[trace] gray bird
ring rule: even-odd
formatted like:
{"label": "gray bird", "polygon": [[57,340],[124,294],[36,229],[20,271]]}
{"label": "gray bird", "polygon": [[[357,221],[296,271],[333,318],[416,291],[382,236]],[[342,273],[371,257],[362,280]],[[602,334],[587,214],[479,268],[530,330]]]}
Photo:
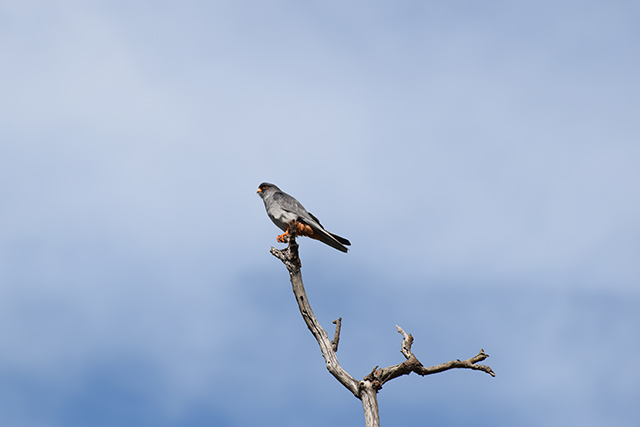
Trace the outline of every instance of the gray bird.
{"label": "gray bird", "polygon": [[320,241],[336,249],[346,253],[348,250],[344,245],[350,245],[349,240],[329,232],[325,230],[318,219],[310,213],[293,197],[281,191],[276,185],[268,183],[263,183],[259,185],[257,192],[262,199],[269,217],[277,227],[284,231],[284,234],[277,236],[277,242],[285,243],[284,236],[289,234],[289,225],[294,219],[297,225],[296,227],[297,235],[303,235]]}

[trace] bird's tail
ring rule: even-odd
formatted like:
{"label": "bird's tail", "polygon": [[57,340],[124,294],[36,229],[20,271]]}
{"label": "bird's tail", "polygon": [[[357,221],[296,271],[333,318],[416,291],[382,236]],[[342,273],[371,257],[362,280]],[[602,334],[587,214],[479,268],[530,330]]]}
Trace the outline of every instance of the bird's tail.
{"label": "bird's tail", "polygon": [[308,236],[312,238],[320,241],[342,252],[348,252],[348,247],[347,249],[345,245],[349,246],[350,244],[349,240],[329,232],[323,229],[316,233]]}
{"label": "bird's tail", "polygon": [[350,246],[351,245],[350,241],[345,238],[342,237],[332,233],[328,232],[331,236],[339,242],[344,245]]}

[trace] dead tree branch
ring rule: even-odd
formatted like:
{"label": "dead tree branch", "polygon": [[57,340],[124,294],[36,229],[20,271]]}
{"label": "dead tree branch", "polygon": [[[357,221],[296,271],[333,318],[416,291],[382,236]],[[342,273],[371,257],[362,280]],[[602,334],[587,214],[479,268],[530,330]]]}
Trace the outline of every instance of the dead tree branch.
{"label": "dead tree branch", "polygon": [[311,332],[318,343],[322,354],[325,360],[326,366],[329,371],[334,377],[358,398],[360,394],[358,386],[359,382],[345,371],[338,362],[333,343],[329,340],[327,332],[323,329],[314,314],[309,303],[304,287],[300,270],[301,264],[298,254],[298,245],[295,241],[296,235],[296,228],[294,223],[290,227],[288,247],[282,250],[271,248],[271,253],[278,258],[286,265],[289,272],[293,291],[301,314],[308,328]]}
{"label": "dead tree branch", "polygon": [[456,360],[425,368],[412,352],[413,338],[411,334],[407,334],[402,328],[396,325],[397,330],[403,337],[401,345],[401,352],[406,360],[399,364],[380,369],[376,366],[362,381],[358,381],[344,370],[339,363],[336,356],[340,335],[342,317],[332,322],[336,325],[333,341],[329,340],[327,332],[323,329],[314,314],[308,301],[301,274],[301,263],[298,252],[298,245],[296,241],[296,226],[295,221],[289,226],[288,247],[280,250],[272,247],[270,252],[284,263],[289,273],[293,291],[301,314],[307,326],[317,341],[329,372],[356,397],[361,400],[365,415],[365,427],[380,427],[377,393],[386,382],[403,375],[407,375],[413,372],[419,375],[423,376],[458,368],[463,368],[483,371],[494,377],[495,373],[489,366],[477,364],[490,356],[481,349],[479,354],[467,360]]}
{"label": "dead tree branch", "polygon": [[336,325],[335,333],[334,334],[334,338],[331,342],[334,353],[338,351],[338,346],[340,337],[341,327],[341,323],[342,319],[341,317],[336,320],[335,319],[332,323]]}
{"label": "dead tree branch", "polygon": [[423,366],[414,354],[411,348],[413,341],[413,336],[405,332],[400,326],[396,325],[398,332],[403,335],[401,347],[401,352],[407,360],[399,364],[380,369],[375,368],[367,377],[374,385],[381,389],[383,384],[393,379],[403,375],[407,375],[413,372],[422,376],[433,374],[456,368],[463,368],[483,371],[495,378],[495,374],[489,366],[476,364],[489,357],[482,348],[479,354],[469,359],[462,361],[458,359],[437,365],[428,367]]}

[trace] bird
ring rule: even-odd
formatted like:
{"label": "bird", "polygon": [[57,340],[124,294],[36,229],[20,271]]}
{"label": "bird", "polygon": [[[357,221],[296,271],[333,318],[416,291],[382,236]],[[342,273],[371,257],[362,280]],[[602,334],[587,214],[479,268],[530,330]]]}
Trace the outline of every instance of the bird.
{"label": "bird", "polygon": [[307,236],[313,239],[318,240],[342,252],[346,253],[351,244],[349,240],[327,231],[316,217],[305,209],[300,202],[288,194],[282,191],[274,184],[264,182],[259,185],[257,192],[263,201],[268,215],[274,224],[285,233],[276,237],[278,242],[285,243],[284,236],[288,236],[290,231],[289,226],[292,221],[296,220],[296,231],[297,235]]}

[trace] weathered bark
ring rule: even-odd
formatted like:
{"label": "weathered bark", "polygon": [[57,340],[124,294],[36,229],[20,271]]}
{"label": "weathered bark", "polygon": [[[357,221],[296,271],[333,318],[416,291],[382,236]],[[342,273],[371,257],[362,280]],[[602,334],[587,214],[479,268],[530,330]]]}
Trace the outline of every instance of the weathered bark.
{"label": "weathered bark", "polygon": [[365,427],[380,427],[378,402],[377,401],[377,391],[369,381],[362,381],[361,386],[360,400],[361,398],[365,419]]}
{"label": "weathered bark", "polygon": [[[308,301],[305,289],[303,283],[300,269],[301,265],[298,255],[298,246],[295,242],[295,234],[290,234],[290,240],[288,249],[282,250],[277,250],[271,247],[271,252],[285,263],[290,273],[290,278],[294,295],[298,304],[299,310],[308,328],[311,332],[318,343],[322,354],[325,360],[327,369],[335,378],[355,395],[358,396],[358,381],[346,372],[339,364],[333,344],[329,339],[327,333],[322,327],[315,316]],[[295,226],[290,229],[295,230]]]}
{"label": "weathered bark", "polygon": [[377,393],[386,382],[403,375],[407,375],[413,372],[423,376],[457,368],[480,370],[494,376],[496,375],[490,367],[477,364],[489,357],[482,349],[478,355],[464,361],[456,360],[429,367],[424,367],[412,352],[413,337],[405,332],[402,328],[396,325],[398,332],[404,335],[400,350],[407,360],[397,365],[380,369],[376,366],[362,381],[358,381],[342,368],[337,359],[337,353],[342,318],[335,320],[336,328],[333,341],[329,340],[328,334],[322,327],[315,316],[308,301],[301,274],[301,264],[298,252],[298,245],[295,240],[296,236],[296,226],[295,222],[290,225],[290,234],[288,238],[288,247],[281,250],[271,247],[271,253],[282,261],[286,266],[289,272],[293,291],[301,314],[307,326],[317,341],[329,372],[355,396],[362,401],[366,427],[380,427]]}

